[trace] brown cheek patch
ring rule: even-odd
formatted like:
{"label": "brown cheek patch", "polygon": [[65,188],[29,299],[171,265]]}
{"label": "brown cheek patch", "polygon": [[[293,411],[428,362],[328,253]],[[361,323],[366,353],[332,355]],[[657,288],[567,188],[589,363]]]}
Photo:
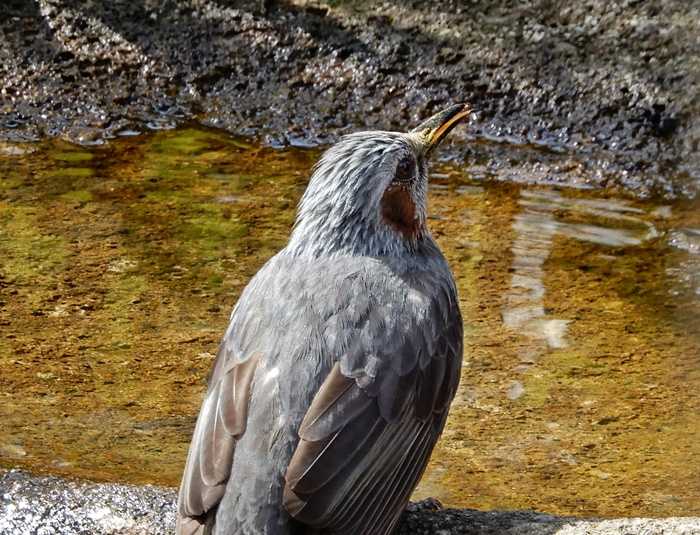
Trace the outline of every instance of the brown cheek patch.
{"label": "brown cheek patch", "polygon": [[406,237],[413,237],[417,235],[420,229],[418,221],[416,217],[416,207],[410,194],[404,187],[398,186],[392,186],[386,190],[382,198],[382,215],[386,222]]}

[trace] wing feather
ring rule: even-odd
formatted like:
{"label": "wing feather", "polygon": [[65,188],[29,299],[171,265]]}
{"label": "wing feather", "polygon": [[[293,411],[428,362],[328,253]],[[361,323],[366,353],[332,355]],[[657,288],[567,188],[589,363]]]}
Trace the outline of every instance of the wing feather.
{"label": "wing feather", "polygon": [[228,477],[231,463],[227,461],[233,453],[234,442],[226,431],[219,416],[221,401],[221,383],[217,383],[205,402],[204,412],[212,415],[203,420],[203,430],[199,447],[199,457],[200,473],[203,484],[208,487],[214,487],[225,481]]}
{"label": "wing feather", "polygon": [[377,521],[378,529],[378,533],[391,533],[396,525],[402,512],[406,505],[414,488],[417,484],[424,471],[427,464],[436,439],[437,438],[426,432],[424,432],[420,446],[416,448],[412,456],[400,469],[407,475],[401,480],[397,479],[401,484],[400,488],[396,489],[393,494],[393,499],[387,499],[386,504],[381,512]]}
{"label": "wing feather", "polygon": [[250,391],[254,373],[260,359],[261,354],[254,354],[242,361],[227,361],[228,353],[224,342],[219,350],[210,381],[210,385],[197,420],[181,483],[178,501],[178,533],[196,532],[197,524],[204,525],[208,513],[215,509],[224,494],[226,482],[229,478],[236,441],[245,430]]}
{"label": "wing feather", "polygon": [[[362,461],[365,445],[373,445],[378,434],[382,432],[385,424],[379,417],[376,405],[369,400],[359,400],[358,405],[364,406],[364,411],[353,411],[354,415],[352,421],[353,425],[345,425],[340,429],[329,436],[316,440],[309,440],[307,434],[302,435],[301,447],[297,448],[294,460],[288,467],[286,478],[288,484],[302,494],[307,494],[317,490],[349,465]],[[347,455],[343,458],[339,459],[332,455],[322,455],[332,447],[337,451],[346,451]],[[357,435],[357,428],[362,428],[363,434]]]}
{"label": "wing feather", "polygon": [[[400,350],[417,352],[402,363],[397,363],[401,355],[363,355],[358,352],[365,345],[359,342],[351,346],[350,361],[338,360],[323,383],[307,412],[300,430],[300,440],[287,469],[284,502],[289,513],[299,521],[333,535],[386,535],[394,528],[403,509],[424,470],[444,424],[448,406],[457,387],[461,362],[461,320],[457,311],[439,329],[430,324],[413,336],[414,348],[404,342],[393,346]],[[434,351],[425,364],[419,351]],[[442,320],[444,313],[432,312],[432,318]],[[443,302],[457,302],[441,296]],[[424,341],[437,333],[429,344]]]}
{"label": "wing feather", "polygon": [[227,433],[233,436],[239,436],[242,432],[243,423],[239,421],[239,415],[237,415],[235,410],[230,409],[234,404],[235,376],[234,369],[223,374],[220,385],[220,393],[218,411],[218,417],[222,423]]}
{"label": "wing feather", "polygon": [[[384,450],[381,455],[375,458],[371,468],[365,472],[360,482],[353,487],[353,492],[336,512],[333,521],[333,533],[339,535],[364,535],[388,533],[398,519],[406,503],[422,472],[435,440],[431,433],[429,424],[419,424],[415,421],[405,420],[402,425],[387,432],[382,443]],[[399,434],[406,439],[399,441],[397,449],[387,447],[387,440],[396,441],[395,435]],[[381,528],[382,523],[389,527]]]}

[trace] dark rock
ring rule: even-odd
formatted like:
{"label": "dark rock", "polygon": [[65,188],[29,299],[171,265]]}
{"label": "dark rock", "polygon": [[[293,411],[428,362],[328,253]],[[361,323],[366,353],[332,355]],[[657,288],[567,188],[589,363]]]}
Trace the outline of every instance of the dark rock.
{"label": "dark rock", "polygon": [[[698,40],[700,13],[696,4],[682,0],[611,3],[601,0],[558,6],[547,0],[499,3],[477,0],[465,5],[447,0],[373,3],[245,0],[165,0],[161,2],[50,0],[0,2],[0,138],[25,141],[44,135],[62,135],[79,142],[82,138],[69,133],[93,125],[91,117],[108,115],[113,123],[142,120],[131,129],[170,128],[190,115],[234,133],[298,141],[301,131],[309,141],[331,141],[350,128],[404,128],[453,101],[469,101],[479,113],[461,142],[477,138],[548,148],[584,162],[591,172],[587,177],[560,175],[562,185],[585,181],[592,185],[620,186],[638,195],[694,196],[700,182],[700,132]],[[510,149],[489,143],[472,145],[468,152],[480,159],[502,160]],[[92,133],[85,142],[111,137]],[[633,176],[620,180],[622,170],[633,170]],[[464,158],[464,151],[452,150],[452,156]],[[540,167],[553,158],[542,156]]]}

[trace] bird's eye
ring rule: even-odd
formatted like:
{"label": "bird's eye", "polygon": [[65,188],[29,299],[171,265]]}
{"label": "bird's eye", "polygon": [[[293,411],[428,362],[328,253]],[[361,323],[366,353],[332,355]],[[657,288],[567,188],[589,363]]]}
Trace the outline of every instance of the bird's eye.
{"label": "bird's eye", "polygon": [[408,182],[412,180],[414,175],[415,169],[415,163],[413,158],[409,156],[406,156],[400,160],[397,166],[394,180],[398,182]]}

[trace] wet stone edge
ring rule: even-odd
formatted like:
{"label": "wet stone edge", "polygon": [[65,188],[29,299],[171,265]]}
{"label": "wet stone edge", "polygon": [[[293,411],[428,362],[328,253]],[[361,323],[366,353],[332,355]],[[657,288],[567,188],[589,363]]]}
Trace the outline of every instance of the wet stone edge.
{"label": "wet stone edge", "polygon": [[[68,480],[53,476],[36,476],[20,470],[0,471],[0,534],[35,533],[39,535],[70,535],[84,533],[95,535],[162,535],[174,533],[176,490],[146,485],[142,486]],[[620,535],[634,533],[663,533],[667,535],[688,535],[700,533],[700,518],[642,519],[638,518],[598,520],[556,516],[530,511],[480,511],[469,509],[442,509],[437,501],[430,499],[410,504],[397,529],[397,535],[446,535],[459,534],[482,535],[541,535],[559,533],[570,535]]]}

